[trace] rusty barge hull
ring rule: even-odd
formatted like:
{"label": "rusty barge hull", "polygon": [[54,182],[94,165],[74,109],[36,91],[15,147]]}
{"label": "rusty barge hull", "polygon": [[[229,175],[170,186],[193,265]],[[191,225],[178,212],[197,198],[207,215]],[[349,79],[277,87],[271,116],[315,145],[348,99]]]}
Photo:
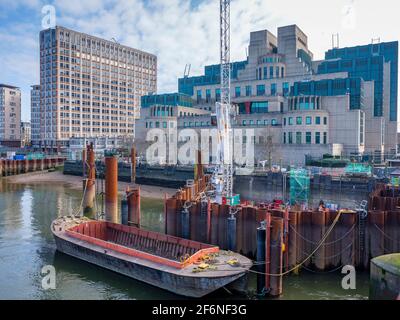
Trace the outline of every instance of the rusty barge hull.
{"label": "rusty barge hull", "polygon": [[[242,268],[236,268],[226,265],[221,268],[227,270],[213,271],[208,271],[197,273],[191,272],[196,266],[191,264],[181,268],[177,268],[169,265],[133,256],[88,242],[78,238],[71,237],[65,230],[57,231],[53,221],[52,230],[58,251],[71,256],[140,281],[176,294],[188,297],[199,298],[211,293],[220,288],[233,283],[238,283],[243,286],[247,284],[247,271]],[[240,263],[249,265],[248,270],[251,265],[251,261],[244,257],[237,254],[225,252],[225,260],[239,257]],[[119,246],[113,242],[112,245]]]}

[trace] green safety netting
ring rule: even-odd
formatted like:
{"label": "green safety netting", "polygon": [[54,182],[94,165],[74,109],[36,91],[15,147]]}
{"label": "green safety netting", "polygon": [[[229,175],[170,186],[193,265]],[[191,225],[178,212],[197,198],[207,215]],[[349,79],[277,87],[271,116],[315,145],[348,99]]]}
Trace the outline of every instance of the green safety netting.
{"label": "green safety netting", "polygon": [[37,160],[44,159],[45,157],[43,153],[30,153],[26,155],[26,159],[29,160]]}
{"label": "green safety netting", "polygon": [[302,169],[295,169],[290,171],[290,204],[293,205],[297,204],[301,205],[308,204],[310,196],[310,175],[308,170]]}
{"label": "green safety netting", "polygon": [[358,163],[349,163],[345,168],[345,173],[349,175],[359,174],[366,175],[371,175],[372,173],[372,167],[369,165],[362,164]]}

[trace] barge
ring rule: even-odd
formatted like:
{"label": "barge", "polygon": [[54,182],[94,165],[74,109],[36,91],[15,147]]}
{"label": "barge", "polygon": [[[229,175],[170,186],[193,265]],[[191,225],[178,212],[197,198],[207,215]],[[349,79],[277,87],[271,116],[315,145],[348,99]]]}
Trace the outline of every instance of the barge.
{"label": "barge", "polygon": [[245,291],[247,286],[247,274],[253,263],[249,259],[236,253],[220,250],[219,247],[129,226],[103,221],[90,220],[84,217],[66,216],[57,219],[52,222],[51,229],[56,242],[57,250],[63,253],[132,278],[169,291],[182,296],[199,298],[228,285],[240,291]]}

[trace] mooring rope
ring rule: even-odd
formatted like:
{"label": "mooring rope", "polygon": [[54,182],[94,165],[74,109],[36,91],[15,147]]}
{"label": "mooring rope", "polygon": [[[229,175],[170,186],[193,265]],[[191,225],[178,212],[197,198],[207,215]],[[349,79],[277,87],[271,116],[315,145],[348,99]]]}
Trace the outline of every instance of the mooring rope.
{"label": "mooring rope", "polygon": [[[324,243],[324,246],[327,246],[332,245],[346,238],[355,228],[356,224],[353,224],[351,228],[340,238],[330,242]],[[302,235],[292,226],[289,227],[303,240],[307,242],[312,244],[316,244],[318,243],[317,241],[313,241],[306,238]]]}
{"label": "mooring rope", "polygon": [[400,240],[399,239],[395,239],[386,234],[378,225],[374,224],[375,227],[388,239],[392,241],[400,243]]}
{"label": "mooring rope", "polygon": [[[298,264],[290,269],[284,272],[278,274],[268,273],[253,270],[243,269],[243,271],[245,271],[257,274],[269,276],[279,277],[287,275],[303,266],[303,264],[309,260],[320,248],[321,247],[336,225],[343,211],[339,211],[338,215],[335,218],[332,224],[328,229],[328,230],[322,238],[318,245],[311,253],[311,254]],[[217,270],[213,270],[213,272],[224,271],[222,272],[230,271],[232,270],[223,270],[215,269]]]}

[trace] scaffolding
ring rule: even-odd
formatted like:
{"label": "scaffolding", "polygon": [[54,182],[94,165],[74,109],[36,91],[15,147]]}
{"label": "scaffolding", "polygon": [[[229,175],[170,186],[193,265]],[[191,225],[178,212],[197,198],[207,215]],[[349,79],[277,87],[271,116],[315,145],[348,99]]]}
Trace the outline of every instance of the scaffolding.
{"label": "scaffolding", "polygon": [[310,174],[308,170],[302,169],[292,169],[290,172],[290,188],[289,199],[290,205],[294,205],[307,206],[309,201],[310,195]]}

